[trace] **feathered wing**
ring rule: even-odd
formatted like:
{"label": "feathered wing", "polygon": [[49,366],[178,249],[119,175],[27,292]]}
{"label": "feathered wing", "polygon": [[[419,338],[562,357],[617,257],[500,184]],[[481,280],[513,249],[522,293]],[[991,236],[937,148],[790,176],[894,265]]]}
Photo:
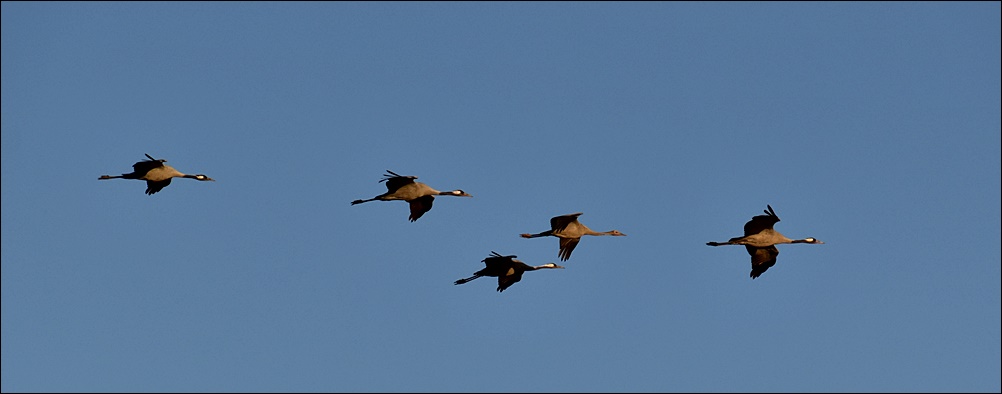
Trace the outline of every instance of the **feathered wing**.
{"label": "feathered wing", "polygon": [[428,195],[409,201],[410,213],[409,220],[413,222],[420,218],[424,214],[432,209],[433,204],[434,200],[434,196]]}
{"label": "feathered wing", "polygon": [[414,180],[418,178],[415,176],[402,176],[395,173],[391,171],[387,170],[388,174],[384,174],[385,178],[379,182],[386,182],[386,186],[390,194],[402,187],[406,185],[414,182]]}
{"label": "feathered wing", "polygon": [[518,282],[522,279],[523,271],[518,271],[513,268],[509,268],[507,275],[498,275],[498,286],[497,291],[502,292],[509,287]]}
{"label": "feathered wing", "polygon": [[560,247],[559,248],[559,258],[563,261],[568,260],[572,252],[578,244],[580,240],[579,238],[558,238]]}
{"label": "feathered wing", "polygon": [[172,178],[168,178],[162,181],[147,181],[147,185],[146,194],[151,195],[158,192],[171,183]]}
{"label": "feathered wing", "polygon": [[769,205],[769,210],[765,211],[767,215],[761,215],[755,216],[748,222],[744,226],[744,236],[757,234],[766,229],[773,229],[773,227],[780,219],[775,214]]}
{"label": "feathered wing", "polygon": [[564,230],[570,223],[575,222],[582,213],[578,212],[572,214],[557,216],[550,219],[551,229],[554,232],[558,232]]}
{"label": "feathered wing", "polygon": [[484,259],[483,262],[489,267],[503,267],[507,268],[513,265],[514,261],[517,257],[516,255],[500,255],[499,253],[492,251],[490,256]]}
{"label": "feathered wing", "polygon": [[163,166],[163,160],[155,160],[151,159],[138,162],[132,165],[134,170],[132,174],[124,174],[127,175],[133,175],[136,177],[132,179],[139,179],[146,175],[149,171]]}
{"label": "feathered wing", "polygon": [[771,267],[775,265],[779,252],[778,248],[774,245],[768,247],[760,248],[746,245],[746,248],[751,257],[751,261],[752,269],[749,276],[753,279],[758,277]]}

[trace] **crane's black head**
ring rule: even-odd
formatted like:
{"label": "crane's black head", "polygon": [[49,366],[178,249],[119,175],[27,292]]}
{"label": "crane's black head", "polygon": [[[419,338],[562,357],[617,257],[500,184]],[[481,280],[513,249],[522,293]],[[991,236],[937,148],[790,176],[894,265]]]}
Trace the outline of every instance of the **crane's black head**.
{"label": "crane's black head", "polygon": [[469,194],[463,191],[463,190],[458,189],[456,190],[455,190],[443,193],[441,194],[449,195],[465,197],[471,197],[473,196]]}
{"label": "crane's black head", "polygon": [[796,243],[820,244],[824,244],[824,242],[812,237],[808,237]]}

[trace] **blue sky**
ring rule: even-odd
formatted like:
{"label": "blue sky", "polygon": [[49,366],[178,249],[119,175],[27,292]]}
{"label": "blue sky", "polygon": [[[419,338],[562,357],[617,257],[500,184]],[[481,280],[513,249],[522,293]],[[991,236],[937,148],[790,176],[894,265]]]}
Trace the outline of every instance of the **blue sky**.
{"label": "blue sky", "polygon": [[[338,2],[114,3],[2,2],[2,391],[559,391],[1000,392],[1000,350],[1000,217],[1000,2],[624,3],[342,3]],[[584,238],[562,270],[537,271],[499,295],[493,277],[452,285],[476,271],[492,250],[535,264],[558,262],[556,238],[522,239],[517,234],[544,231],[551,216],[577,212],[592,230],[621,230],[629,236]],[[705,246],[741,234],[743,224],[770,204],[782,220],[775,228],[792,238],[817,237],[825,245],[782,245],[777,265],[753,281],[744,248]],[[411,224],[404,202],[348,203],[384,192],[380,177],[387,168],[443,190],[464,189],[474,198],[439,197],[430,213]],[[97,181],[98,175],[126,173],[147,152],[183,172],[208,174],[216,183],[180,179],[151,197],[138,180]]]}

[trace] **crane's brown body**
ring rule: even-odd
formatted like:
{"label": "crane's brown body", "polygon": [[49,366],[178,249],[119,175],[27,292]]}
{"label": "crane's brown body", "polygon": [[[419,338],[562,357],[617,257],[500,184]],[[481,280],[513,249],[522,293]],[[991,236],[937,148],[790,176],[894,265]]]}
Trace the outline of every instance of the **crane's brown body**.
{"label": "crane's brown body", "polygon": [[604,232],[597,232],[592,230],[577,220],[577,218],[584,213],[579,212],[572,214],[557,216],[550,219],[551,229],[537,234],[519,234],[524,238],[533,238],[547,236],[553,236],[559,238],[559,251],[558,255],[561,261],[567,261],[575,248],[583,235],[602,236],[602,235],[621,236],[626,235],[616,230],[612,230]]}
{"label": "crane's brown body", "polygon": [[386,182],[387,192],[370,199],[360,199],[352,201],[350,205],[354,205],[376,200],[385,201],[403,200],[409,203],[410,210],[409,221],[415,221],[427,212],[431,210],[436,195],[444,195],[466,197],[473,197],[460,189],[444,192],[438,191],[423,183],[415,181],[416,176],[402,176],[388,170],[381,182]]}
{"label": "crane's brown body", "polygon": [[497,291],[502,292],[509,287],[521,280],[524,272],[542,269],[548,269],[565,268],[553,263],[549,263],[537,266],[530,266],[521,261],[516,259],[517,256],[513,255],[504,256],[492,251],[490,256],[483,260],[486,265],[486,267],[474,273],[473,276],[455,281],[455,285],[463,284],[483,276],[494,277],[498,277],[498,284]]}
{"label": "crane's brown body", "polygon": [[753,279],[758,277],[771,267],[775,265],[779,251],[775,245],[796,243],[823,244],[824,242],[811,237],[795,240],[787,237],[772,228],[780,220],[770,205],[766,205],[768,209],[764,211],[765,215],[755,216],[744,225],[744,236],[732,238],[725,242],[708,242],[707,245],[712,246],[735,245],[744,245],[751,258],[752,269],[749,276]]}
{"label": "crane's brown body", "polygon": [[115,179],[119,178],[126,179],[145,180],[147,183],[146,195],[151,195],[158,192],[171,183],[172,178],[186,178],[195,179],[201,181],[215,181],[204,174],[188,175],[180,172],[170,166],[165,164],[166,159],[153,159],[150,155],[146,154],[147,160],[136,162],[133,166],[134,172],[116,176],[104,175],[100,176],[98,180]]}

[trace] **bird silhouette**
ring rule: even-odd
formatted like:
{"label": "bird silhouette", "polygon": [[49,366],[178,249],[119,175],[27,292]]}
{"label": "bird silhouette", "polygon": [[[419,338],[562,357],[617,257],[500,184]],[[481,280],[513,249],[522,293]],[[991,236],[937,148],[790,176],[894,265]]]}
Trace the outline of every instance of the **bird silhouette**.
{"label": "bird silhouette", "polygon": [[550,219],[551,229],[537,234],[519,234],[524,238],[532,238],[548,236],[559,237],[559,251],[558,255],[561,261],[567,261],[575,248],[583,235],[601,236],[605,235],[618,236],[623,236],[627,235],[616,230],[612,230],[603,232],[597,232],[592,230],[577,220],[577,218],[584,213],[579,212],[577,213],[557,216]]}
{"label": "bird silhouette", "polygon": [[561,269],[566,268],[553,263],[548,263],[536,266],[530,266],[521,261],[516,259],[517,256],[513,255],[503,256],[493,251],[490,256],[481,261],[486,264],[486,267],[476,272],[470,277],[457,280],[453,284],[458,285],[463,284],[483,276],[494,277],[498,277],[498,284],[497,291],[502,292],[509,287],[521,280],[524,272],[542,269]]}
{"label": "bird silhouette", "polygon": [[467,197],[473,197],[460,189],[444,192],[438,191],[423,183],[415,181],[416,176],[401,176],[387,169],[387,173],[380,182],[386,182],[387,192],[370,199],[358,199],[351,202],[351,205],[354,205],[376,200],[385,201],[402,200],[408,202],[410,207],[410,214],[409,219],[412,223],[433,208],[434,196],[441,195]]}
{"label": "bird silhouette", "polygon": [[767,205],[764,215],[755,216],[744,225],[744,236],[732,238],[725,242],[708,242],[707,245],[712,246],[735,245],[744,245],[751,258],[752,269],[749,276],[753,279],[758,277],[771,267],[775,265],[779,251],[775,245],[782,244],[802,243],[813,244],[824,244],[824,242],[811,237],[800,239],[790,239],[772,228],[780,220],[771,206]]}
{"label": "bird silhouette", "polygon": [[146,195],[151,195],[160,191],[171,183],[172,178],[188,178],[203,181],[216,181],[203,174],[189,175],[182,173],[170,166],[165,164],[166,159],[154,159],[150,155],[145,154],[149,160],[144,160],[133,164],[133,172],[116,176],[102,175],[97,179],[101,180],[121,178],[126,179],[145,180],[147,183]]}

